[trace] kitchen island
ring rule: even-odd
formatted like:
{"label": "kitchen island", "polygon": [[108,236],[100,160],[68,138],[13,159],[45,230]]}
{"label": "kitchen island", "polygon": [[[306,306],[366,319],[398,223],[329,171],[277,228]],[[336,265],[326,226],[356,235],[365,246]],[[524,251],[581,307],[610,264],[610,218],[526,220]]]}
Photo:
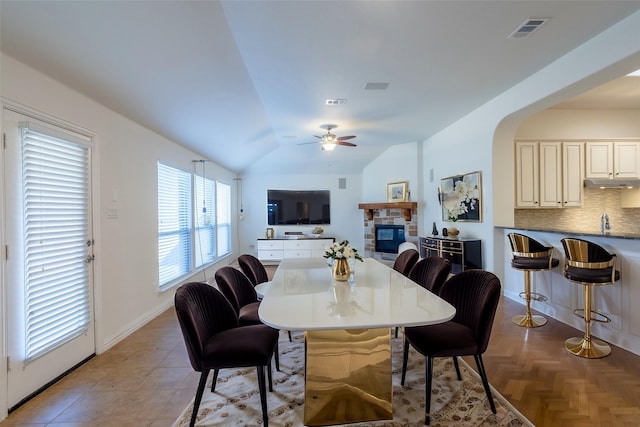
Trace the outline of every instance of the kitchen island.
{"label": "kitchen island", "polygon": [[640,355],[640,273],[640,234],[580,232],[576,230],[568,231],[495,227],[496,243],[502,235],[503,243],[498,250],[503,247],[504,271],[503,290],[506,297],[525,304],[519,296],[523,289],[522,273],[511,268],[512,251],[507,236],[512,232],[527,235],[555,249],[554,257],[560,259],[560,265],[554,269],[532,275],[531,290],[547,296],[548,301],[532,301],[531,308],[546,315],[583,331],[584,327],[584,320],[573,313],[574,308],[583,308],[583,287],[570,282],[563,277],[564,259],[564,251],[560,240],[565,237],[573,237],[591,241],[618,255],[616,269],[621,271],[621,280],[610,286],[602,286],[595,289],[593,297],[593,309],[602,313],[611,319],[610,323],[593,322],[591,329],[593,335],[607,342]]}

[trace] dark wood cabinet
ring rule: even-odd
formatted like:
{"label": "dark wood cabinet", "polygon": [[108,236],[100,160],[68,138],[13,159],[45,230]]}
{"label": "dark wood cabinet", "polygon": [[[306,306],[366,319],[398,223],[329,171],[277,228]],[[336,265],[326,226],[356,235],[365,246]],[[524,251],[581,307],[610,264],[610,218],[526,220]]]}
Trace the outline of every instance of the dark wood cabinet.
{"label": "dark wood cabinet", "polygon": [[455,239],[432,237],[419,237],[419,246],[420,256],[424,258],[432,256],[439,256],[447,259],[451,262],[452,266],[451,272],[455,274],[468,269],[482,269],[481,239]]}

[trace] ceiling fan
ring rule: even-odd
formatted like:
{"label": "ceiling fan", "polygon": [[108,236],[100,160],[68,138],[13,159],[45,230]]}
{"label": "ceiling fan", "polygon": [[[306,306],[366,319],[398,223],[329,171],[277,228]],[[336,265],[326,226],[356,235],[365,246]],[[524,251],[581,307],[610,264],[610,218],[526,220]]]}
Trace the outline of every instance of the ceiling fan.
{"label": "ceiling fan", "polygon": [[[326,125],[327,133],[320,136],[314,134],[314,137],[320,139],[322,150],[330,151],[334,150],[337,145],[347,146],[351,147],[355,147],[357,145],[346,141],[352,139],[356,137],[355,135],[338,137],[330,131],[338,127],[335,125]],[[316,143],[316,141],[313,142],[297,144],[300,145]]]}

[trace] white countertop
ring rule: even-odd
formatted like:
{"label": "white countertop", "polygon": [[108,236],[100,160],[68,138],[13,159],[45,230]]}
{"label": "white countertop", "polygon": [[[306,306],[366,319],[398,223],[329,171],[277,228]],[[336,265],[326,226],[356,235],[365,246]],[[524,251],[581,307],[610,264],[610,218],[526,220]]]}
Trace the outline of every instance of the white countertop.
{"label": "white countertop", "polygon": [[455,308],[440,298],[394,270],[374,259],[368,258],[363,262],[355,261],[355,281],[352,286],[347,282],[336,282],[332,280],[331,271],[323,257],[311,259],[286,259],[281,262],[260,305],[259,312],[260,319],[266,324],[275,328],[293,331],[371,328],[436,324],[450,320],[455,314]]}

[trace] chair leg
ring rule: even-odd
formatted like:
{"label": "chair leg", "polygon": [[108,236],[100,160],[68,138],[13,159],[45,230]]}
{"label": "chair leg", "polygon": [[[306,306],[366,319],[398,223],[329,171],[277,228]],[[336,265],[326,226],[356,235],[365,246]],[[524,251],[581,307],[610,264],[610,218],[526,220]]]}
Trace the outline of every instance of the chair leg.
{"label": "chair leg", "polygon": [[190,422],[190,427],[194,427],[197,416],[197,413],[200,405],[207,379],[210,370],[202,370],[201,375],[193,405],[193,410]]}
{"label": "chair leg", "polygon": [[404,386],[405,382],[406,372],[408,359],[409,343],[405,336],[404,342],[403,359],[403,363],[401,381],[401,385]]}
{"label": "chair leg", "polygon": [[288,337],[290,342],[292,342],[292,338],[291,331],[287,331],[288,333]]}
{"label": "chair leg", "polygon": [[277,340],[274,353],[276,370],[279,372],[280,371],[279,356],[279,346]]}
{"label": "chair leg", "polygon": [[269,386],[269,391],[272,392],[273,392],[272,372],[272,367],[271,360],[270,358],[267,369]]}
{"label": "chair leg", "polygon": [[257,373],[259,389],[262,410],[263,418],[263,426],[268,427],[268,421],[267,402],[266,391],[264,370],[264,366],[260,365],[257,368]]}
{"label": "chair leg", "polygon": [[457,375],[459,381],[462,380],[461,374],[460,372],[458,360],[456,356],[454,356],[453,359],[454,366],[456,371]]}
{"label": "chair leg", "polygon": [[426,381],[425,386],[425,425],[430,425],[430,413],[432,378],[434,358],[427,356],[425,366],[425,377]]}
{"label": "chair leg", "polygon": [[212,383],[211,391],[212,393],[215,392],[215,388],[217,381],[219,370],[220,369],[214,369],[214,373]]}
{"label": "chair leg", "polygon": [[484,388],[489,401],[492,412],[496,415],[496,409],[490,388],[485,369],[483,363],[482,358],[480,354],[473,355],[474,356],[479,373],[481,377]]}
{"label": "chair leg", "polygon": [[396,327],[395,330],[395,338],[398,338],[398,331],[399,327]]}

